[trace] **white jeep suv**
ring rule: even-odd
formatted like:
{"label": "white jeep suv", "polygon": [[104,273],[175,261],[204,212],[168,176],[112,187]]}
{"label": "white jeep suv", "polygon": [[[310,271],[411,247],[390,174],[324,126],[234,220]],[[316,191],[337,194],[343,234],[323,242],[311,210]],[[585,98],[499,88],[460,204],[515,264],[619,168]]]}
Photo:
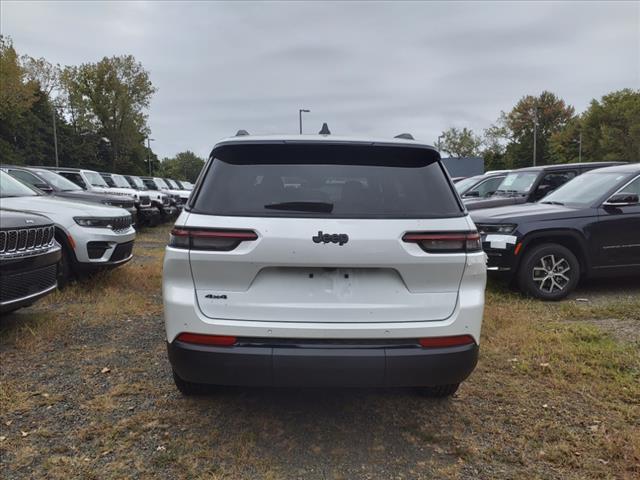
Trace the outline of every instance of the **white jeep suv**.
{"label": "white jeep suv", "polygon": [[261,137],[243,136],[223,140],[215,146],[187,204],[171,234],[164,261],[163,294],[168,352],[177,388],[185,394],[203,393],[208,385],[303,386],[414,386],[431,396],[451,396],[474,369],[478,356],[486,276],[485,258],[476,228],[467,214],[434,148],[408,139],[380,140],[321,136]]}

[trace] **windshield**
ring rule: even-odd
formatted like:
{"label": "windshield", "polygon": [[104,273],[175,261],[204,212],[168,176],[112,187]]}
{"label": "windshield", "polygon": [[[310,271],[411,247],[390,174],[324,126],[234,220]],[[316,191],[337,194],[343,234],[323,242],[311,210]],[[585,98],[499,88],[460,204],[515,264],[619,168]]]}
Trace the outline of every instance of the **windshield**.
{"label": "windshield", "polygon": [[623,180],[628,177],[628,174],[612,173],[592,173],[588,172],[573,179],[545,197],[540,203],[563,204],[579,207],[585,207],[592,204]]}
{"label": "windshield", "polygon": [[360,145],[338,145],[292,144],[276,145],[227,146],[218,148],[193,205],[193,212],[217,215],[277,217],[372,218],[440,218],[462,215],[460,206],[435,155],[422,149]]}
{"label": "windshield", "polygon": [[510,193],[523,194],[528,193],[531,189],[539,174],[538,172],[514,172],[506,176],[496,191],[496,194]]}
{"label": "windshield", "polygon": [[111,177],[116,187],[123,188],[131,188],[127,181],[126,180],[122,175],[116,174],[112,174]]}
{"label": "windshield", "polygon": [[173,180],[169,179],[164,179],[165,182],[170,188],[175,189],[179,189],[179,188],[175,182]]}
{"label": "windshield", "polygon": [[85,175],[89,181],[89,182],[92,186],[101,187],[108,187],[107,183],[104,180],[98,173],[90,171],[84,171]]}
{"label": "windshield", "polygon": [[53,185],[56,189],[64,192],[75,191],[82,191],[82,188],[77,185],[69,180],[54,172],[49,171],[45,170],[36,170],[36,173],[42,178],[46,180],[49,184]]}
{"label": "windshield", "polygon": [[135,176],[128,176],[129,180],[133,183],[132,187],[133,187],[140,190],[148,190],[148,188],[140,178]]}
{"label": "windshield", "polygon": [[0,198],[35,196],[39,196],[38,193],[18,180],[12,177],[4,171],[0,171]]}
{"label": "windshield", "polygon": [[477,183],[484,176],[480,175],[478,176],[470,177],[462,180],[454,184],[454,186],[459,194],[463,193]]}
{"label": "windshield", "polygon": [[159,189],[171,189],[163,180],[163,179],[155,177],[154,180]]}

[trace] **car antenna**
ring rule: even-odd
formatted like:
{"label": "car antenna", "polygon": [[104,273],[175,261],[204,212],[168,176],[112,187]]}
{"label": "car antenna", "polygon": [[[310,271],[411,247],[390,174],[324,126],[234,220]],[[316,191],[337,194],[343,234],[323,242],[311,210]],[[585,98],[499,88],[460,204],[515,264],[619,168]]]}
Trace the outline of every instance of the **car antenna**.
{"label": "car antenna", "polygon": [[235,136],[248,136],[249,134],[246,130],[242,129],[241,129],[239,130],[238,130]]}
{"label": "car antenna", "polygon": [[328,126],[326,122],[324,123],[323,123],[322,127],[319,133],[321,135],[330,135],[331,133]]}

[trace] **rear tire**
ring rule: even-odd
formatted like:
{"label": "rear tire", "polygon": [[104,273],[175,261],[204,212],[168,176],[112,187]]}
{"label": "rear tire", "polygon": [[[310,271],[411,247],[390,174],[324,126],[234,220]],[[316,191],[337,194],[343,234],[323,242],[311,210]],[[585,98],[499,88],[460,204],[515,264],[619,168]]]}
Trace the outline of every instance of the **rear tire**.
{"label": "rear tire", "polygon": [[521,291],[536,298],[551,301],[561,300],[574,290],[580,280],[580,265],[575,255],[567,248],[558,244],[548,243],[533,247],[524,257],[517,274],[518,285]]}
{"label": "rear tire", "polygon": [[177,373],[173,370],[173,376],[174,382],[178,390],[185,396],[190,396],[205,395],[213,392],[213,385],[190,382],[186,381],[179,377]]}
{"label": "rear tire", "polygon": [[416,390],[423,396],[430,398],[442,398],[449,397],[455,394],[458,389],[460,385],[458,382],[457,384],[441,385],[438,386],[420,387]]}

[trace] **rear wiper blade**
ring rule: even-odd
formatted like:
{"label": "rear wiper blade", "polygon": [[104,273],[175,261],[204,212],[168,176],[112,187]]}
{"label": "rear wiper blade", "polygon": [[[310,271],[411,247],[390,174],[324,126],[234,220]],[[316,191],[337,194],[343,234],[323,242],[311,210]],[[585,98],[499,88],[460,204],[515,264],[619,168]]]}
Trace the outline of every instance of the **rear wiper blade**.
{"label": "rear wiper blade", "polygon": [[559,205],[563,206],[564,204],[563,202],[555,201],[542,201],[538,203],[544,204]]}
{"label": "rear wiper blade", "polygon": [[292,202],[287,202],[275,203],[264,205],[264,209],[285,210],[303,211],[325,213],[331,213],[334,206],[332,203],[322,202],[300,201],[294,201]]}

